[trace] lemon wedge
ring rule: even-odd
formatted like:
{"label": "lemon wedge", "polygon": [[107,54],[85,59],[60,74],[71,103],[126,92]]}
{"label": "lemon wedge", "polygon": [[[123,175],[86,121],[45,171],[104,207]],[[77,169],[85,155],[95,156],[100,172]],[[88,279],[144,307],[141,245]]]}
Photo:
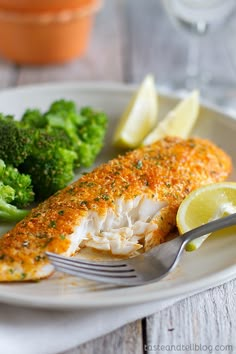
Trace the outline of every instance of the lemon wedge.
{"label": "lemon wedge", "polygon": [[[204,186],[191,192],[183,201],[180,206],[177,213],[177,225],[180,235],[196,227],[216,219],[236,212],[236,183],[232,182],[223,182],[221,183],[216,183]],[[209,234],[198,238],[188,243],[186,247],[186,251],[193,251],[200,247],[203,242],[209,235]]]}
{"label": "lemon wedge", "polygon": [[191,92],[191,94],[177,104],[175,108],[167,113],[163,120],[161,120],[156,127],[143,141],[142,145],[147,145],[151,144],[160,139],[166,136],[178,136],[184,138],[188,137],[195,123],[198,116],[199,110],[199,92],[196,90]]}
{"label": "lemon wedge", "polygon": [[157,123],[158,105],[158,97],[156,91],[154,79],[151,75],[147,75],[137,91],[132,98],[125,111],[120,119],[113,138],[113,144],[118,147],[127,148],[135,148],[139,146],[143,140],[146,135],[150,132]]}

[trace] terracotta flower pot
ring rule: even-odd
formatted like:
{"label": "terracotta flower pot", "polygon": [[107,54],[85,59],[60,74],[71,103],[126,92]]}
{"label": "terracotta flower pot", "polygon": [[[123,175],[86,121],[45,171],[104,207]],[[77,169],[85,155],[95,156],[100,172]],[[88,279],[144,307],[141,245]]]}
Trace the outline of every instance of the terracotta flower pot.
{"label": "terracotta flower pot", "polygon": [[[26,0],[19,1],[15,0],[0,0],[0,54],[4,57],[20,64],[39,64],[60,63],[70,60],[83,54],[86,49],[88,43],[93,21],[94,15],[101,5],[101,0],[74,0],[76,1],[69,0],[65,1],[61,0],[42,0],[38,1]],[[75,2],[80,7],[59,9],[55,6],[66,2],[67,6]],[[12,6],[16,4],[21,3],[17,9],[13,8],[11,10],[3,8],[4,3]],[[24,11],[22,6],[27,4],[31,5],[30,11]],[[43,11],[48,3],[51,6],[50,11]]]}
{"label": "terracotta flower pot", "polygon": [[13,11],[30,12],[39,12],[46,11],[46,12],[62,10],[67,9],[78,9],[88,5],[92,1],[84,0],[0,0],[0,8],[7,10]]}

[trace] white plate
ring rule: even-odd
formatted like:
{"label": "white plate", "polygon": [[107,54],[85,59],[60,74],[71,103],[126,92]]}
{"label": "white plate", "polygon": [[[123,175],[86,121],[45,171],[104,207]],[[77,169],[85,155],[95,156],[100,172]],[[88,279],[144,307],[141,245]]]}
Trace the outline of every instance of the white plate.
{"label": "white plate", "polygon": [[[185,253],[178,268],[170,275],[159,282],[144,286],[129,288],[115,288],[110,286],[59,274],[56,274],[48,279],[37,283],[0,284],[0,302],[36,307],[65,309],[74,308],[104,307],[133,304],[147,301],[168,299],[180,295],[194,293],[215,286],[236,277],[235,251],[236,247],[236,237],[229,234],[223,238],[208,239],[200,249],[192,253]],[[0,112],[15,114],[18,119],[26,108],[37,107],[46,110],[53,100],[62,98],[75,100],[79,106],[89,105],[104,110],[109,116],[109,129],[105,147],[97,160],[97,164],[118,154],[111,146],[111,138],[117,119],[121,114],[135,88],[122,85],[102,84],[86,84],[70,83],[62,84],[58,83],[34,86],[27,86],[0,92]],[[213,109],[202,107],[195,131],[195,135],[209,138],[224,149],[232,156],[234,164],[236,164],[235,142],[236,130],[236,121],[223,113]],[[172,97],[160,96],[161,117],[167,111],[173,107],[178,99]]]}

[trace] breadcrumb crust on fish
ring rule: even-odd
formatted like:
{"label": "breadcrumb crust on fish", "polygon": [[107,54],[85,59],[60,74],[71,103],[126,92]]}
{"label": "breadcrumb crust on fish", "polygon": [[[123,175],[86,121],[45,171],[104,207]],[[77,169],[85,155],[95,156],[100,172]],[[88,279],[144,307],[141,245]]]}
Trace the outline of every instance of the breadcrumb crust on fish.
{"label": "breadcrumb crust on fish", "polygon": [[140,148],[130,152],[98,167],[92,172],[85,175],[75,182],[57,193],[33,209],[27,217],[20,222],[0,239],[0,281],[36,280],[48,276],[53,270],[43,252],[48,251],[66,255],[71,243],[70,236],[74,232],[75,226],[80,224],[82,220],[87,217],[89,212],[95,212],[101,217],[106,214],[109,208],[114,210],[114,206],[117,199],[121,199],[125,201],[132,200],[141,195],[153,200],[162,202],[166,204],[151,222],[157,226],[154,232],[147,235],[142,241],[143,247],[147,250],[165,240],[170,231],[175,227],[175,219],[178,207],[184,198],[193,190],[203,185],[226,180],[232,168],[231,159],[226,153],[209,141],[198,138],[193,138],[186,140],[173,137],[168,137],[151,145]]}

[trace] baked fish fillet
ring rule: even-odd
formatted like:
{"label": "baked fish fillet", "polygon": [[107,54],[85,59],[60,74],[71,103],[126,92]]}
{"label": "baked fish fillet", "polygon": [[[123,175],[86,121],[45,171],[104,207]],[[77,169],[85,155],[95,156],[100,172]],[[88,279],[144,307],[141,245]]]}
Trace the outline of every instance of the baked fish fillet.
{"label": "baked fish fillet", "polygon": [[203,185],[224,180],[229,174],[231,170],[231,160],[223,151],[208,141],[196,138],[186,140],[168,137],[152,145],[143,147],[125,154],[102,165],[42,203],[31,211],[29,215],[0,239],[0,281],[36,280],[50,275],[53,270],[44,253],[46,250],[69,256],[73,254],[83,247],[87,247],[109,252],[113,255],[129,256],[141,248],[147,250],[164,241],[169,232],[174,228],[177,210],[182,200],[193,190]]}

